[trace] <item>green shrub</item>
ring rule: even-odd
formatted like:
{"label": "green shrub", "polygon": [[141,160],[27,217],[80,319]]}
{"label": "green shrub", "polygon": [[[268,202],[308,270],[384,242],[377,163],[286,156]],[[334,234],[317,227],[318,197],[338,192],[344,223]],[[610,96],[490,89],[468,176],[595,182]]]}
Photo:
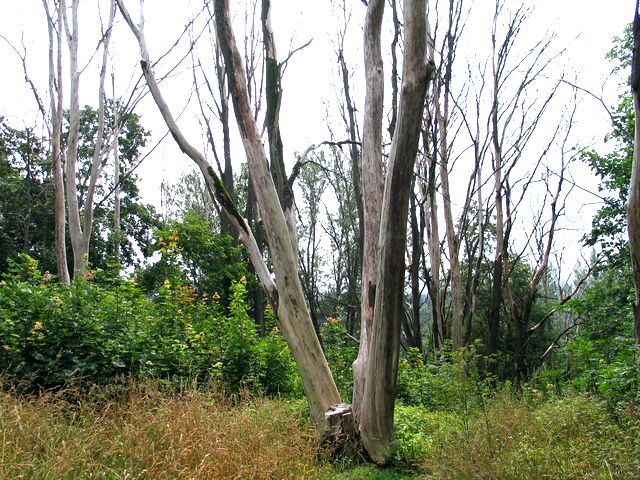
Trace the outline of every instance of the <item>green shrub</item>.
{"label": "green shrub", "polygon": [[432,410],[466,413],[482,407],[490,391],[490,378],[483,374],[480,365],[483,358],[476,351],[475,345],[453,352],[449,345],[441,351],[426,359],[422,355],[417,349],[410,349],[405,357],[399,361],[397,388],[397,399],[407,405],[420,405]]}
{"label": "green shrub", "polygon": [[395,437],[393,445],[393,462],[401,466],[415,466],[421,463],[432,446],[434,436],[446,432],[450,433],[462,429],[462,423],[459,415],[447,412],[431,412],[423,406],[409,406],[397,405],[394,414],[394,429]]}
{"label": "green shrub", "polygon": [[226,309],[214,299],[204,299],[192,286],[166,281],[150,298],[141,292],[134,279],[123,279],[100,272],[89,275],[89,280],[76,281],[70,286],[61,285],[40,274],[34,261],[25,256],[20,263],[14,263],[0,286],[0,350],[0,370],[29,388],[46,387],[59,387],[72,382],[105,383],[113,381],[117,376],[152,377],[179,382],[195,380],[201,383],[214,382],[233,392],[245,388],[270,394],[291,394],[300,392],[298,375],[290,353],[276,328],[264,338],[258,337],[254,323],[247,313],[245,278],[232,284]]}
{"label": "green shrub", "polygon": [[345,326],[340,319],[332,317],[326,319],[321,330],[321,335],[323,342],[323,347],[327,361],[332,372],[334,380],[343,398],[351,398],[353,390],[353,382],[352,365],[356,358],[358,346],[349,335]]}

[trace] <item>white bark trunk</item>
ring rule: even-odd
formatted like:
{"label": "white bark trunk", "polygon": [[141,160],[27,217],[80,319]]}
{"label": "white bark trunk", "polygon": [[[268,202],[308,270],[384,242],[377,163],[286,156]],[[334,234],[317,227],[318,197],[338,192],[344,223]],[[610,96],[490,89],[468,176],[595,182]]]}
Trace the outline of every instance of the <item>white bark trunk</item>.
{"label": "white bark trunk", "polygon": [[43,0],[43,4],[47,17],[49,40],[49,77],[50,105],[52,126],[51,133],[51,145],[53,162],[52,166],[55,190],[55,205],[54,209],[55,233],[54,232],[57,271],[60,283],[70,284],[70,277],[67,263],[66,248],[66,228],[65,195],[63,172],[62,130],[63,110],[62,63],[62,3],[57,4],[57,21],[55,21],[47,0]]}
{"label": "white bark trunk", "polygon": [[66,11],[66,0],[61,0],[69,55],[70,94],[69,117],[69,127],[66,145],[65,178],[66,195],[70,238],[73,252],[73,264],[74,278],[84,272],[85,264],[82,246],[83,244],[76,178],[77,161],[79,137],[79,118],[80,114],[79,101],[79,90],[80,72],[78,68],[78,12],[79,0],[72,0],[71,13],[71,26]]}
{"label": "white bark trunk", "polygon": [[[68,131],[65,171],[65,176],[69,225],[69,232],[73,253],[74,278],[81,278],[88,267],[88,254],[93,221],[93,200],[96,186],[100,171],[100,166],[103,156],[105,117],[105,80],[110,40],[115,13],[115,0],[111,0],[109,22],[102,41],[103,47],[103,52],[99,85],[98,122],[88,188],[81,215],[76,182],[77,178],[77,163],[79,140],[79,127],[80,113],[79,100],[80,72],[78,68],[78,12],[79,0],[72,0],[71,13],[71,26],[65,10],[64,19],[70,58],[69,67],[70,81],[69,133]],[[66,3],[62,0],[63,10]]]}
{"label": "white bark trunk", "polygon": [[412,175],[417,152],[427,86],[433,71],[433,63],[427,61],[426,49],[428,36],[426,0],[404,0],[405,22],[405,36],[403,74],[397,123],[391,146],[387,178],[385,183],[379,239],[380,259],[373,321],[370,333],[369,359],[366,368],[366,379],[360,424],[361,437],[367,453],[376,463],[385,463],[389,454],[389,447],[393,438],[393,418],[401,328],[404,300],[405,247],[406,243],[408,207]]}
{"label": "white bark trunk", "polygon": [[381,29],[385,0],[370,0],[365,20],[364,45],[366,88],[362,154],[361,163],[364,221],[362,265],[361,296],[361,323],[359,352],[353,367],[354,390],[353,395],[353,407],[358,425],[361,421],[361,414],[366,378],[366,367],[369,361],[370,333],[374,314],[379,258],[379,235],[384,183],[382,156],[382,126],[384,81],[381,48]]}

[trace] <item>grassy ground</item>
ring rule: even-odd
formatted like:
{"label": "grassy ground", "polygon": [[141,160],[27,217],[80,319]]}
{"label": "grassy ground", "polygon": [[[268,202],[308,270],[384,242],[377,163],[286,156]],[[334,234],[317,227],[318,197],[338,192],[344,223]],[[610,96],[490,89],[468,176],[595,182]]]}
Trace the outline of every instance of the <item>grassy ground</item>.
{"label": "grassy ground", "polygon": [[252,398],[233,402],[218,395],[189,389],[178,394],[147,383],[119,389],[105,389],[69,400],[69,393],[24,397],[11,392],[0,394],[0,479],[273,479],[393,480],[414,478],[461,479],[615,479],[640,478],[640,420],[635,412],[614,421],[602,404],[579,396],[525,402],[507,396],[491,401],[484,411],[464,416],[448,413],[428,412],[416,407],[398,407],[398,437],[394,457],[395,468],[382,470],[371,466],[341,463],[331,466],[317,462],[313,434],[304,415],[302,403]]}

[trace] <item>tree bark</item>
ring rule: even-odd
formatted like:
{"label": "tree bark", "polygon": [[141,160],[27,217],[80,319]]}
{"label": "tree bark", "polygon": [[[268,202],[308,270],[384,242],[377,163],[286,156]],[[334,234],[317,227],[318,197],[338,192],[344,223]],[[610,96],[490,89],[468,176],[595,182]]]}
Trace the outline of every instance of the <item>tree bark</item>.
{"label": "tree bark", "polygon": [[263,31],[263,39],[265,54],[265,73],[266,115],[265,120],[268,134],[271,172],[278,196],[288,225],[290,238],[294,248],[294,252],[297,257],[298,251],[297,230],[294,197],[292,187],[288,180],[284,164],[282,139],[280,131],[279,118],[282,93],[281,84],[281,70],[277,57],[274,35],[271,26],[271,0],[262,0],[262,8],[261,19]]}
{"label": "tree bark", "polygon": [[52,149],[52,164],[55,192],[55,205],[54,214],[55,230],[54,234],[57,270],[59,281],[64,284],[70,284],[70,277],[67,263],[66,248],[66,227],[65,194],[63,172],[62,128],[63,110],[62,63],[62,3],[57,3],[57,22],[55,22],[52,13],[49,8],[48,0],[42,0],[46,12],[49,38],[49,76],[50,106],[52,121],[51,139]]}
{"label": "tree bark", "polygon": [[294,250],[288,225],[271,175],[268,169],[267,158],[249,106],[245,75],[231,26],[228,0],[216,0],[214,4],[216,24],[227,71],[227,76],[237,122],[248,159],[250,173],[260,205],[272,258],[279,298],[278,305],[278,319],[285,337],[300,370],[306,396],[310,405],[311,413],[317,427],[323,425],[325,412],[334,404],[340,403],[340,398],[312,324],[305,302],[298,273],[297,256]]}
{"label": "tree bark", "polygon": [[[506,248],[504,234],[504,214],[502,169],[503,165],[502,152],[502,145],[499,128],[499,68],[497,64],[500,60],[496,49],[495,24],[497,22],[498,8],[497,5],[494,21],[494,33],[492,37],[493,60],[492,65],[492,83],[493,101],[490,119],[491,125],[491,141],[493,149],[494,162],[493,166],[494,174],[494,184],[496,227],[496,247],[493,268],[490,305],[488,315],[488,327],[487,354],[491,356],[497,354],[500,317],[503,295],[503,278],[504,264],[506,260]],[[495,372],[495,358],[490,365],[490,371]]]}
{"label": "tree bark", "polygon": [[640,346],[640,14],[639,10],[640,1],[637,0],[635,10],[633,26],[633,45],[632,64],[631,87],[634,104],[635,124],[635,130],[633,160],[627,208],[629,243],[632,269],[635,287],[635,301],[633,306],[635,343]]}
{"label": "tree bark", "polygon": [[421,302],[421,295],[422,291],[419,279],[420,265],[423,242],[423,231],[419,222],[417,213],[418,209],[416,196],[412,187],[411,192],[410,220],[411,230],[411,261],[409,270],[411,289],[411,301],[412,323],[407,326],[405,333],[407,340],[407,346],[410,348],[417,348],[422,354],[423,350],[421,326],[420,320]]}
{"label": "tree bark", "polygon": [[451,203],[451,192],[449,184],[448,159],[449,155],[448,142],[448,98],[449,92],[445,86],[444,108],[442,113],[438,115],[440,150],[440,175],[443,200],[443,206],[447,241],[450,263],[451,287],[451,333],[452,347],[455,352],[464,345],[462,333],[464,316],[463,307],[462,287],[458,240],[454,225]]}
{"label": "tree bark", "polygon": [[353,408],[359,427],[362,420],[362,413],[367,365],[369,361],[370,333],[372,326],[377,288],[379,253],[379,239],[384,180],[382,157],[382,123],[384,90],[383,67],[381,48],[381,30],[384,8],[384,0],[370,0],[367,9],[364,31],[364,58],[366,89],[365,96],[364,130],[361,163],[364,221],[362,263],[361,288],[361,320],[359,353],[353,365],[354,390],[353,395]]}
{"label": "tree bark", "polygon": [[114,259],[119,269],[119,265],[121,260],[121,197],[120,174],[120,164],[118,138],[119,138],[118,119],[118,113],[119,104],[114,100],[113,141],[112,149],[114,157]]}
{"label": "tree bark", "polygon": [[[100,165],[104,155],[105,105],[106,98],[104,85],[105,81],[110,41],[115,12],[115,0],[111,0],[109,23],[102,39],[103,52],[99,84],[98,122],[88,188],[81,216],[76,179],[77,160],[79,145],[79,126],[80,115],[79,98],[80,72],[78,68],[78,14],[79,0],[72,0],[70,25],[65,11],[63,15],[70,57],[69,65],[70,83],[69,131],[67,138],[67,145],[65,169],[65,176],[69,225],[69,232],[73,253],[73,262],[74,278],[81,278],[88,267],[88,256],[93,220],[93,201],[96,185],[100,171]],[[62,0],[63,10],[66,3]]]}
{"label": "tree bark", "polygon": [[441,257],[440,238],[437,207],[436,186],[436,162],[434,158],[436,149],[434,144],[434,155],[427,155],[427,181],[426,192],[427,194],[425,214],[425,219],[430,266],[428,279],[427,279],[432,308],[432,340],[434,349],[438,350],[442,348],[445,338],[445,330],[440,281]]}
{"label": "tree bark", "polygon": [[366,366],[367,379],[376,379],[365,383],[360,425],[361,438],[368,454],[377,464],[386,462],[393,437],[393,416],[404,299],[404,275],[405,269],[404,254],[406,242],[408,205],[414,165],[417,153],[427,86],[434,69],[432,62],[427,62],[426,48],[428,39],[427,10],[426,0],[404,0],[405,22],[405,36],[403,74],[397,123],[391,146],[387,178],[385,183],[379,239],[380,257],[374,315],[370,335],[369,361]]}

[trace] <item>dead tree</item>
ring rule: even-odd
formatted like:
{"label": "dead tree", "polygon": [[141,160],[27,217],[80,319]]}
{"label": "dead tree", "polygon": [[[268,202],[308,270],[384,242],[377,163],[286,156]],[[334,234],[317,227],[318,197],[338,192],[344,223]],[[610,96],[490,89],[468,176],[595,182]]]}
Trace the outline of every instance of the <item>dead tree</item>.
{"label": "dead tree", "polygon": [[[358,405],[358,429],[365,448],[374,462],[386,462],[393,433],[393,413],[400,330],[404,297],[404,252],[409,194],[428,82],[434,69],[426,54],[428,32],[425,0],[405,0],[405,43],[402,85],[400,91],[398,120],[391,147],[387,175],[383,178],[382,170],[370,172],[376,165],[381,167],[381,114],[369,118],[372,135],[364,149],[372,165],[363,162],[363,179],[366,169],[381,192],[376,217],[368,220],[379,227],[369,230],[369,245],[376,246],[376,269],[367,272],[369,280],[366,308],[370,312],[366,335],[360,337],[360,359],[367,357],[354,374],[361,388],[354,395],[354,406]],[[326,417],[335,419],[337,410],[345,431],[349,431],[349,409],[335,408],[341,401],[316,336],[302,292],[292,238],[250,106],[246,77],[231,25],[228,0],[215,0],[214,5],[215,20],[237,123],[248,161],[250,174],[260,206],[272,260],[275,282],[271,278],[255,245],[255,239],[222,187],[220,180],[201,153],[187,142],[166,105],[153,73],[144,37],[143,20],[136,26],[121,1],[117,2],[129,26],[136,36],[141,49],[143,73],[154,99],[177,144],[198,165],[219,202],[226,211],[244,244],[277,311],[280,327],[298,365],[314,422],[321,431]],[[375,82],[375,66],[382,68],[379,42],[384,1],[369,2],[365,32],[366,68],[375,83],[366,102],[365,111],[382,112],[382,82]],[[365,233],[368,227],[365,212]],[[371,144],[374,137],[379,144]]]}

